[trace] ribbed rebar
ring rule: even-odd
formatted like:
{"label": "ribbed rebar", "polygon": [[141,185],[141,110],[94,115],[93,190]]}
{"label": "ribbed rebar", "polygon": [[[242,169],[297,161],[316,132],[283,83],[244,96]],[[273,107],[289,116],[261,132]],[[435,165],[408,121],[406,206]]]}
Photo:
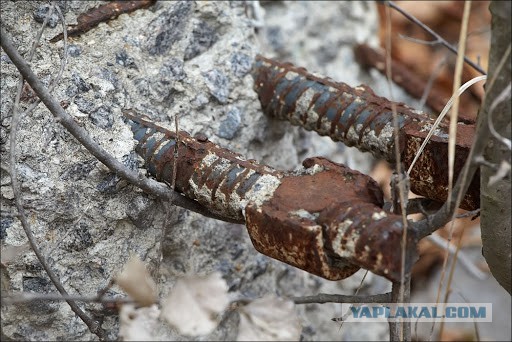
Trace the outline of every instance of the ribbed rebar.
{"label": "ribbed rebar", "polygon": [[[376,157],[384,159],[391,163],[395,162],[396,157],[394,148],[395,134],[399,134],[398,140],[401,159],[406,168],[411,164],[422,142],[436,120],[425,113],[409,107],[402,103],[393,103],[386,98],[378,96],[368,87],[364,85],[353,87],[341,82],[336,82],[329,78],[316,75],[289,63],[282,63],[257,55],[253,69],[254,87],[259,96],[262,108],[265,114],[291,123],[343,143],[371,153]],[[446,199],[448,179],[448,125],[443,121],[435,131],[425,150],[410,173],[411,190],[417,194],[442,202]],[[473,138],[474,126],[459,123],[456,140],[455,175],[460,171],[467,157]],[[461,205],[463,209],[473,210],[479,208],[479,175],[476,174]],[[392,105],[396,107],[398,122],[398,133],[394,132]]]}
{"label": "ribbed rebar", "polygon": [[[173,169],[175,164],[178,171],[176,175],[176,190],[197,201],[214,212],[226,217],[237,219],[243,219],[242,211],[249,201],[258,203],[264,200],[280,183],[281,173],[269,167],[244,158],[238,154],[214,144],[200,134],[194,138],[184,131],[180,131],[177,138],[176,133],[125,112],[125,116],[131,120],[132,131],[137,142],[136,152],[143,157],[147,170],[159,181],[172,184]],[[175,150],[177,144],[177,154],[178,158],[175,158]]]}
{"label": "ribbed rebar", "polygon": [[[240,155],[214,144],[202,135],[191,137],[188,133],[181,131],[177,134],[131,114],[124,113],[130,120],[134,137],[138,142],[135,150],[144,160],[147,171],[158,180],[169,184],[175,184],[175,190],[200,203],[220,216],[245,221],[249,235],[256,249],[263,254],[322,277],[333,280],[344,279],[363,267],[394,281],[400,278],[401,239],[403,227],[401,217],[383,211],[383,194],[377,183],[370,177],[320,157],[307,159],[303,162],[304,168],[296,171],[284,172],[247,160]],[[409,262],[405,265],[409,269],[414,258],[416,238],[414,233],[410,233],[406,248]],[[172,178],[175,173],[175,183]]]}

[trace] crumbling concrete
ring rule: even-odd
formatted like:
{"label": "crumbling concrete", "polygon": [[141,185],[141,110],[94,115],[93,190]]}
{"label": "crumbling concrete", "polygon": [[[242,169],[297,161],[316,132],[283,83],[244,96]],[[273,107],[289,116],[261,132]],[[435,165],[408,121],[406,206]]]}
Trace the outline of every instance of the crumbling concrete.
{"label": "crumbling concrete", "polygon": [[[355,86],[372,78],[361,73],[352,56],[351,44],[366,41],[375,44],[377,15],[372,2],[264,2],[260,8],[257,2],[217,2],[159,1],[154,6],[123,15],[69,40],[68,64],[53,94],[60,101],[68,101],[67,109],[101,146],[134,170],[142,165],[133,150],[135,144],[129,127],[123,120],[120,109],[131,108],[172,129],[175,115],[179,116],[179,127],[191,134],[202,133],[214,142],[279,169],[299,168],[302,158],[319,154],[367,173],[371,163],[369,156],[281,123],[270,120],[262,114],[249,72],[256,53],[290,61]],[[93,295],[112,278],[134,252],[148,263],[164,296],[179,276],[220,270],[234,295],[254,298],[273,292],[281,296],[295,296],[325,292],[350,294],[359,285],[361,273],[341,282],[328,282],[255,252],[244,226],[215,221],[156,200],[112,174],[56,122],[42,104],[30,114],[24,117],[19,128],[16,160],[24,201],[35,236],[44,254],[70,294]],[[2,307],[2,331],[5,337],[23,340],[97,340],[64,302],[33,303]],[[18,77],[17,70],[2,50],[1,106],[2,204],[1,230],[2,246],[24,244],[26,239],[16,215],[7,164],[9,124]],[[387,337],[386,327],[375,327],[372,335],[346,324],[341,330],[329,319],[340,314],[338,306],[305,305],[297,307],[303,318],[303,340],[329,340],[347,337],[382,339]],[[33,19],[40,17],[46,1],[2,2],[2,24],[11,33],[20,52],[26,55],[41,24]],[[33,254],[26,253],[11,261],[3,271],[2,291],[56,292]],[[52,19],[42,38],[31,65],[38,76],[48,84],[56,74],[62,58],[63,42],[49,43],[63,28]],[[79,304],[87,313],[101,319],[110,339],[116,339],[119,318],[97,304]],[[99,1],[60,2],[68,24],[73,24],[80,13],[104,3]],[[238,319],[236,313],[230,313],[215,332],[203,338],[229,340],[236,338]],[[361,293],[388,291],[388,283],[377,276],[368,276]],[[184,339],[164,325],[158,332],[160,339]],[[107,293],[112,296],[122,291],[115,287]],[[30,99],[20,103],[23,109],[29,105]]]}

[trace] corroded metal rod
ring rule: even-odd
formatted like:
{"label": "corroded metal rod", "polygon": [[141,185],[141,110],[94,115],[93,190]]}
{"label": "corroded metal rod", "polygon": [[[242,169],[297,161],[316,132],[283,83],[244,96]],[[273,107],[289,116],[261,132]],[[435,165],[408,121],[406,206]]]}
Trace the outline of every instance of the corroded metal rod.
{"label": "corroded metal rod", "polygon": [[[354,88],[342,83],[310,73],[306,69],[297,67],[289,63],[281,63],[258,55],[253,70],[255,87],[265,114],[291,123],[330,137],[335,141],[342,141],[348,146],[354,146],[361,150],[370,152],[375,156],[393,163],[395,159],[392,102],[385,98],[376,95],[369,87],[362,85]],[[448,142],[448,126],[443,122],[435,132],[422,155],[418,160],[410,174],[411,190],[417,194],[442,202],[447,198],[448,170],[447,166]],[[413,109],[402,103],[395,103],[398,115],[399,135],[401,158],[407,168],[412,162],[417,151],[435,120],[425,113]],[[469,152],[474,134],[474,125],[458,124],[455,169],[456,176],[462,168]],[[468,191],[461,205],[463,209],[473,210],[479,208],[479,175],[475,175]]]}
{"label": "corroded metal rod", "polygon": [[[238,154],[214,144],[201,134],[192,137],[184,131],[180,131],[178,138],[178,148],[177,152],[175,190],[198,202],[212,211],[227,218],[244,221],[243,210],[249,201],[260,203],[267,199],[279,185],[282,173],[272,168],[257,163],[253,160],[247,160]],[[131,120],[132,130],[135,139],[139,142],[136,148],[136,152],[143,157],[147,171],[159,181],[172,185],[173,168],[175,163],[174,151],[176,144],[176,134],[162,127],[124,111],[125,116]]]}
{"label": "corroded metal rod", "polygon": [[[77,19],[77,24],[69,28],[67,33],[68,37],[76,36],[87,32],[101,23],[112,19],[124,13],[129,13],[139,9],[150,7],[157,1],[155,0],[139,0],[137,1],[112,1],[106,4],[101,5],[95,8],[92,8],[86,12],[79,15]],[[62,32],[50,40],[50,42],[54,43],[64,38]]]}
{"label": "corroded metal rod", "polygon": [[[304,161],[302,170],[285,172],[248,160],[237,154],[212,143],[204,136],[191,137],[188,133],[180,131],[178,135],[164,128],[125,112],[130,121],[134,137],[138,142],[136,152],[145,160],[146,168],[157,180],[171,184],[174,164],[176,168],[176,190],[206,206],[213,212],[230,219],[244,219],[254,247],[261,253],[330,280],[343,279],[353,274],[361,267],[394,281],[400,280],[401,241],[403,229],[401,217],[383,211],[383,194],[376,182],[368,176],[323,158],[311,158]],[[410,269],[415,258],[416,235],[412,231],[408,233],[406,272]]]}

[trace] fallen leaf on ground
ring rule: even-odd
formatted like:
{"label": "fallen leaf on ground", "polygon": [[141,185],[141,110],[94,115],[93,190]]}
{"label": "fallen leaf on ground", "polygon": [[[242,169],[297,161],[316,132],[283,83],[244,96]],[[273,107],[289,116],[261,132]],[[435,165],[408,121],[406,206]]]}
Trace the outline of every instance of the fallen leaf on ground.
{"label": "fallen leaf on ground", "polygon": [[155,329],[158,323],[158,319],[160,311],[155,304],[149,307],[135,308],[135,305],[131,304],[123,304],[119,313],[120,324],[119,333],[119,338],[123,341],[154,341],[155,339],[152,333]]}
{"label": "fallen leaf on ground", "polygon": [[240,322],[237,341],[296,341],[300,339],[302,329],[297,315],[295,310],[295,306],[293,302],[272,296],[268,296],[254,301],[240,309]]}
{"label": "fallen leaf on ground", "polygon": [[125,292],[141,306],[149,306],[156,302],[157,298],[157,289],[156,284],[151,277],[144,264],[137,256],[133,256],[128,262],[121,273],[115,277],[115,283],[121,287]]}
{"label": "fallen leaf on ground", "polygon": [[229,304],[228,291],[228,287],[224,279],[222,279],[221,274],[217,272],[207,276],[190,276],[180,279],[164,301],[162,305],[162,315],[170,325],[176,328],[180,334],[191,336],[205,335],[210,333],[217,327],[220,315]]}

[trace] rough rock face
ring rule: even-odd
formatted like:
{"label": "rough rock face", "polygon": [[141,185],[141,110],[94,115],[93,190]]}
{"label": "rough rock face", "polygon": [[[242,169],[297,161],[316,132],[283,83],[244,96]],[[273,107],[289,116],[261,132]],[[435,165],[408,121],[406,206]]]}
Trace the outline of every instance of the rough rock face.
{"label": "rough rock face", "polygon": [[[161,1],[149,8],[122,15],[69,41],[67,65],[54,93],[55,99],[67,102],[67,110],[101,146],[132,169],[140,168],[142,163],[133,151],[134,143],[130,129],[123,121],[121,109],[130,108],[173,130],[174,116],[179,115],[179,127],[193,135],[200,132],[214,142],[279,169],[294,169],[305,156],[323,155],[354,168],[368,172],[369,157],[283,123],[270,120],[262,114],[249,72],[256,53],[289,61],[356,86],[370,77],[361,74],[352,57],[351,44],[365,40],[375,43],[377,14],[371,2],[264,2],[264,15],[251,16],[262,9],[257,2]],[[43,105],[39,105],[31,114],[23,117],[19,130],[16,154],[17,168],[25,205],[33,231],[44,254],[70,294],[93,295],[111,279],[134,252],[148,264],[164,296],[181,275],[221,271],[234,296],[257,298],[269,293],[285,296],[298,296],[320,292],[353,293],[361,278],[361,273],[340,282],[329,282],[256,253],[243,226],[216,221],[156,200],[111,173],[55,121]],[[2,307],[2,332],[5,337],[23,340],[86,340],[97,339],[73,313],[65,302],[32,302],[28,304]],[[1,107],[1,246],[25,244],[26,238],[16,215],[8,170],[8,139],[10,120],[18,78],[17,70],[2,50]],[[354,324],[340,328],[329,319],[341,314],[337,305],[308,305],[297,307],[303,318],[303,340],[350,339],[382,339],[387,337],[386,325],[362,330]],[[20,52],[26,56],[44,17],[46,2],[2,2],[2,23],[11,34]],[[2,291],[51,293],[56,291],[33,254],[29,252],[17,257],[2,270]],[[62,31],[62,25],[52,16],[30,66],[47,85],[57,73],[62,58],[63,42],[49,43],[50,39]],[[114,340],[118,331],[118,317],[107,312],[98,304],[79,304],[89,314],[103,320],[103,327]],[[238,316],[233,312],[228,314],[217,330],[204,339],[233,340],[236,336]],[[60,4],[68,24],[74,24],[79,14],[104,2],[71,1]],[[361,293],[388,291],[388,282],[369,276]],[[161,339],[184,339],[163,324],[158,333]],[[22,110],[31,105],[29,98],[21,101]],[[112,295],[122,292],[115,286],[107,294]]]}

